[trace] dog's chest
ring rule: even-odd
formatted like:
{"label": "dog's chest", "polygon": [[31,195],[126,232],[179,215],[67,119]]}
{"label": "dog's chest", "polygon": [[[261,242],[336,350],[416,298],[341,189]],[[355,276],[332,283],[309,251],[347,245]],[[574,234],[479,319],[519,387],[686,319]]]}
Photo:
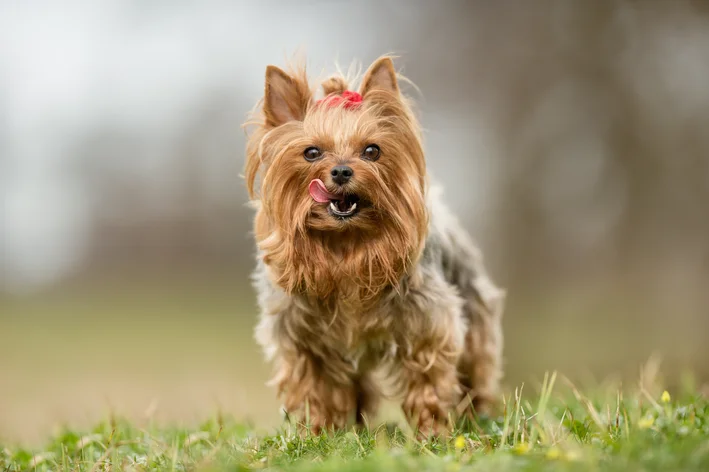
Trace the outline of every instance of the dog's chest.
{"label": "dog's chest", "polygon": [[385,332],[378,335],[362,338],[359,343],[347,350],[344,354],[345,359],[349,361],[357,372],[365,372],[373,369],[395,356],[397,351],[396,344],[391,336]]}
{"label": "dog's chest", "polygon": [[342,357],[352,364],[356,371],[366,371],[387,359],[394,356],[396,352],[396,344],[391,331],[388,326],[388,315],[373,309],[363,311],[340,308],[335,314],[335,322],[330,325],[326,333],[332,344],[336,346]]}

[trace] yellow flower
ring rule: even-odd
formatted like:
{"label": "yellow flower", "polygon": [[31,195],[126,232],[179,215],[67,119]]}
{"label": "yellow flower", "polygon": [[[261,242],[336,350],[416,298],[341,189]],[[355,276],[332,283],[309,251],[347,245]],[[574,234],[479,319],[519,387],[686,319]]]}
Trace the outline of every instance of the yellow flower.
{"label": "yellow flower", "polygon": [[654,423],[654,418],[649,416],[643,418],[638,421],[638,427],[641,429],[648,429],[652,427]]}
{"label": "yellow flower", "polygon": [[464,449],[466,443],[464,437],[460,435],[456,437],[454,444],[455,449],[460,450]]}
{"label": "yellow flower", "polygon": [[560,458],[561,454],[561,453],[558,448],[553,447],[548,450],[546,454],[546,458],[550,460],[556,460]]}
{"label": "yellow flower", "polygon": [[525,443],[520,443],[514,447],[513,450],[516,453],[521,455],[529,452],[529,445]]}
{"label": "yellow flower", "polygon": [[662,403],[668,403],[671,401],[671,397],[668,391],[664,391],[661,396],[661,399]]}

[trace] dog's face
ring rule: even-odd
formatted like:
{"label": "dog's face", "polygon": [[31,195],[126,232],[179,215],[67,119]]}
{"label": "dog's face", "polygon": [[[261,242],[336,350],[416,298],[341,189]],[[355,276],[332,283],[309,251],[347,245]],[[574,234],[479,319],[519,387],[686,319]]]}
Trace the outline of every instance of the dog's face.
{"label": "dog's face", "polygon": [[[374,63],[364,76],[359,94],[346,91],[344,79],[334,78],[323,84],[327,97],[316,102],[304,77],[292,76],[272,66],[267,69],[262,123],[250,139],[247,163],[247,180],[252,193],[257,173],[261,173],[262,230],[265,234],[257,235],[267,253],[270,246],[273,260],[276,252],[288,253],[289,261],[281,260],[281,271],[297,272],[298,285],[326,284],[319,276],[309,279],[304,273],[313,271],[302,265],[323,264],[332,266],[336,256],[340,269],[330,267],[323,276],[331,279],[346,274],[369,286],[393,283],[421,248],[426,227],[425,192],[425,165],[417,123],[400,93],[392,61],[386,57]],[[291,250],[277,249],[281,245],[291,245]]]}

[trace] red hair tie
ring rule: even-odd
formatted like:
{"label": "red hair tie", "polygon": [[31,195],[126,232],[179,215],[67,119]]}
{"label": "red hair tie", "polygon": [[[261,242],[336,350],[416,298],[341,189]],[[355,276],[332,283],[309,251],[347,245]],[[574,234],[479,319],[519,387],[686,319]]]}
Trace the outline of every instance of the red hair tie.
{"label": "red hair tie", "polygon": [[331,107],[341,105],[346,109],[351,109],[359,107],[363,101],[363,97],[357,92],[347,90],[338,95],[331,95],[317,101],[316,105],[323,103]]}

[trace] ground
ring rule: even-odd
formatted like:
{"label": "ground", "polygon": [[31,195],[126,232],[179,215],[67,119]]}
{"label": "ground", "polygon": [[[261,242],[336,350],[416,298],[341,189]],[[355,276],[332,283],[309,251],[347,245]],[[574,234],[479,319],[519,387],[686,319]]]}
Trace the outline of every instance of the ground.
{"label": "ground", "polygon": [[458,421],[448,438],[421,441],[404,425],[388,424],[322,435],[298,434],[296,425],[287,423],[277,431],[261,432],[218,415],[193,430],[163,427],[155,424],[137,425],[113,416],[90,431],[61,431],[42,448],[31,449],[0,443],[0,470],[93,471],[109,470],[144,471],[171,470],[245,470],[252,469],[333,471],[364,470],[431,470],[435,471],[514,470],[709,470],[709,402],[689,378],[673,395],[645,379],[632,388],[622,388],[618,385],[600,385],[591,389],[579,389],[561,376],[550,374],[537,386],[521,386],[506,395],[498,416]]}

